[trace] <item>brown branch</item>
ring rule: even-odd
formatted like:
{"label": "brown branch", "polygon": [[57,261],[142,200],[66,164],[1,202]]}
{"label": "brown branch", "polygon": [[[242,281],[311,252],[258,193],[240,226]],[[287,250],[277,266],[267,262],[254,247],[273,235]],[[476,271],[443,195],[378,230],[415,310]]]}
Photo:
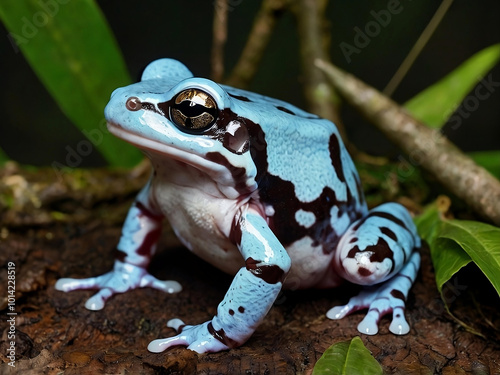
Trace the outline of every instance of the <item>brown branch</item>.
{"label": "brown branch", "polygon": [[211,57],[211,66],[212,70],[211,75],[213,80],[220,82],[222,81],[224,73],[224,48],[227,38],[227,19],[228,7],[227,0],[215,0],[214,5],[213,34],[213,39]]}
{"label": "brown branch", "polygon": [[317,58],[323,61],[329,61],[327,50],[328,44],[326,41],[328,38],[325,28],[326,23],[324,15],[328,0],[300,0],[293,3],[292,10],[296,16],[300,46],[300,50],[302,65],[302,69],[304,76],[304,88],[306,99],[308,102],[310,111],[337,124],[340,132],[344,136],[343,126],[341,124],[338,108],[340,103],[339,99],[331,85],[326,80],[323,72],[317,69],[314,63]]}
{"label": "brown branch", "polygon": [[331,82],[346,100],[382,131],[390,139],[404,150],[409,156],[410,163],[415,167],[420,165],[434,175],[443,185],[473,208],[477,213],[496,224],[500,226],[500,182],[483,168],[476,164],[438,131],[430,128],[412,117],[406,110],[380,92],[331,64],[317,59],[316,65],[326,73]]}
{"label": "brown branch", "polygon": [[246,88],[254,76],[262,58],[264,51],[268,44],[276,23],[277,17],[282,10],[287,6],[289,0],[264,0],[258,14],[256,15],[254,23],[246,44],[239,59],[226,83],[231,86]]}

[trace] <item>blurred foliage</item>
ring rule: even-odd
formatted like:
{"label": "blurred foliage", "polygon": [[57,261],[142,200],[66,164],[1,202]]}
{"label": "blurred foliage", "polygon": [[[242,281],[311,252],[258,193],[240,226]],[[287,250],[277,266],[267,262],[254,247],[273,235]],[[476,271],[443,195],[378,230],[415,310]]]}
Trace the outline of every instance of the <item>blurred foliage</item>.
{"label": "blurred foliage", "polygon": [[[131,167],[141,160],[142,156],[138,150],[113,136],[106,129],[103,111],[112,91],[131,82],[121,53],[104,17],[94,0],[87,0],[64,2],[44,2],[36,0],[3,0],[0,4],[0,18],[9,31],[9,37],[20,49],[32,68],[66,116],[79,128],[92,144],[87,143],[81,152],[86,153],[91,151],[92,147],[96,147],[111,166]],[[71,167],[78,166],[78,157],[75,157]]]}
{"label": "blurred foliage", "polygon": [[[450,73],[436,83],[427,88],[405,103],[404,105],[414,117],[428,125],[429,127],[439,129],[445,124],[467,95],[500,60],[500,44],[496,44],[482,50],[471,57]],[[481,93],[477,91],[482,86],[478,86],[475,92],[476,100],[484,100],[491,95],[491,87],[482,87]]]}

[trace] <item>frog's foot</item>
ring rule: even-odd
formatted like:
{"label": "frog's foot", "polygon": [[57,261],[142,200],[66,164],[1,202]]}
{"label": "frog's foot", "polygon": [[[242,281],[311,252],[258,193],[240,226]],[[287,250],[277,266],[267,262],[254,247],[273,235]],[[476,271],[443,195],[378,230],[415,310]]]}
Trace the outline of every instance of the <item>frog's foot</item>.
{"label": "frog's foot", "polygon": [[55,285],[55,289],[66,292],[82,289],[98,289],[100,291],[86,301],[85,307],[90,310],[99,310],[103,308],[107,300],[113,295],[119,293],[123,293],[129,290],[137,288],[149,287],[161,290],[168,293],[177,293],[182,289],[180,284],[175,281],[162,281],[149,274],[145,268],[126,263],[116,260],[113,270],[101,276],[84,279],[63,278],[58,280]]}
{"label": "frog's foot", "polygon": [[410,328],[404,316],[405,302],[409,290],[414,282],[420,263],[420,256],[418,252],[414,252],[409,261],[397,275],[382,284],[366,287],[360,294],[350,299],[347,305],[334,307],[327,312],[327,317],[331,319],[340,319],[353,312],[363,309],[368,308],[368,312],[364,319],[360,322],[357,328],[359,332],[369,335],[375,335],[378,331],[378,322],[383,316],[392,312],[392,320],[389,329],[393,334],[402,335],[409,333]]}
{"label": "frog's foot", "polygon": [[161,352],[171,347],[180,345],[185,346],[189,349],[199,353],[216,352],[229,349],[231,346],[224,344],[223,330],[216,331],[211,322],[206,322],[200,325],[191,326],[189,325],[185,325],[183,321],[179,319],[172,319],[166,325],[175,329],[179,334],[175,336],[163,339],[158,339],[151,342],[148,346],[148,350],[155,353]]}

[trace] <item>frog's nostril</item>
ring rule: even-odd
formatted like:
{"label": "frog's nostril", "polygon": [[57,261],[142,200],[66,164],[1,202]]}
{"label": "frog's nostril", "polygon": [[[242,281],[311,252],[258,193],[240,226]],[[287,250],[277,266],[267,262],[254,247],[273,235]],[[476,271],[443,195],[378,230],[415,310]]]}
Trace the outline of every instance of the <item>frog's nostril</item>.
{"label": "frog's nostril", "polygon": [[138,97],[130,97],[126,102],[126,108],[131,111],[137,111],[141,109],[142,108],[142,104]]}

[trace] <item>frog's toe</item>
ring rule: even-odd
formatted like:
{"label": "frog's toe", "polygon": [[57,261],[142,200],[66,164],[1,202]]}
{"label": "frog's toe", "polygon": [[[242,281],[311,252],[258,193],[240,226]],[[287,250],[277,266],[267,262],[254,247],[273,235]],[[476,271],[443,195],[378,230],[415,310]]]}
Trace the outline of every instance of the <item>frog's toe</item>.
{"label": "frog's toe", "polygon": [[374,335],[378,333],[378,322],[380,319],[380,313],[376,310],[370,310],[362,321],[358,324],[357,328],[359,332],[368,335]]}
{"label": "frog's toe", "polygon": [[67,292],[77,289],[77,284],[75,279],[67,278],[62,278],[58,280],[57,281],[55,285],[55,289],[60,291]]}
{"label": "frog's toe", "polygon": [[187,341],[187,337],[183,335],[179,335],[163,339],[158,339],[153,341],[149,343],[148,348],[149,352],[158,353],[162,352],[171,347],[176,346],[188,346],[189,342]]}
{"label": "frog's toe", "polygon": [[410,331],[410,327],[405,318],[404,313],[404,307],[396,307],[393,309],[389,307],[389,308],[381,313],[377,308],[371,308],[363,320],[359,324],[357,328],[359,332],[369,335],[374,335],[378,333],[378,323],[383,315],[388,314],[392,309],[392,320],[389,329],[393,334],[400,335],[405,335]]}
{"label": "frog's toe", "polygon": [[372,288],[368,287],[363,290],[356,296],[351,297],[346,305],[332,307],[327,313],[326,316],[330,319],[334,320],[341,319],[350,314],[359,310],[369,307],[374,300],[376,295],[372,293],[371,289]]}
{"label": "frog's toe", "polygon": [[410,331],[410,327],[408,323],[405,318],[404,312],[404,308],[398,307],[393,310],[393,318],[389,328],[389,330],[393,333],[397,335],[404,335],[406,334]]}
{"label": "frog's toe", "polygon": [[181,291],[182,287],[177,281],[169,280],[160,280],[148,273],[143,276],[141,280],[141,287],[149,287],[157,289],[165,292],[171,294],[177,293]]}
{"label": "frog's toe", "polygon": [[170,327],[175,329],[179,334],[175,336],[163,339],[158,339],[151,342],[148,346],[148,350],[156,353],[161,352],[173,346],[185,346],[189,349],[199,353],[216,352],[229,349],[226,345],[220,341],[210,333],[208,328],[210,321],[200,325],[185,325],[183,321],[179,319],[172,319],[166,324]]}
{"label": "frog's toe", "polygon": [[184,327],[190,327],[186,325],[181,319],[175,318],[170,320],[167,323],[167,327],[168,327],[172,328],[178,332],[181,332]]}
{"label": "frog's toe", "polygon": [[60,291],[67,292],[83,289],[93,289],[97,287],[99,279],[95,277],[83,279],[66,278],[62,278],[57,281],[55,285],[55,289]]}
{"label": "frog's toe", "polygon": [[342,319],[346,316],[352,311],[352,307],[349,305],[344,305],[342,306],[336,306],[330,309],[326,314],[327,318],[334,320]]}
{"label": "frog's toe", "polygon": [[103,288],[98,292],[86,301],[85,306],[88,310],[97,311],[103,309],[107,300],[114,294],[112,290],[108,288]]}

